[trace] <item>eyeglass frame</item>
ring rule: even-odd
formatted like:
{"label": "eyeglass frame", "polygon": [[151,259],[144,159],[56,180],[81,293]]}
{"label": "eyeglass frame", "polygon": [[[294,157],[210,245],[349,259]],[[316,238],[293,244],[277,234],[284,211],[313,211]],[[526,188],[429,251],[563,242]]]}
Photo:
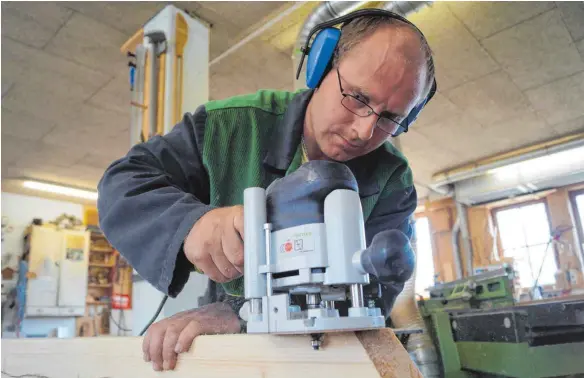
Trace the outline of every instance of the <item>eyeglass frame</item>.
{"label": "eyeglass frame", "polygon": [[[339,84],[340,92],[343,97],[341,101],[341,105],[346,109],[352,113],[362,118],[366,118],[373,114],[379,116],[375,123],[375,127],[378,128],[385,133],[394,137],[398,136],[402,132],[399,132],[399,128],[402,128],[404,133],[408,131],[408,127],[406,124],[405,126],[398,122],[388,117],[382,116],[373,110],[373,108],[369,105],[355,96],[345,92],[342,86],[340,73],[338,67],[336,67],[336,70]],[[369,114],[365,115],[360,115],[351,110],[343,104],[343,101],[347,96],[357,101],[365,106],[370,110]],[[394,133],[390,133],[386,131],[378,125],[378,121],[382,118],[386,119],[396,124],[398,128]]]}

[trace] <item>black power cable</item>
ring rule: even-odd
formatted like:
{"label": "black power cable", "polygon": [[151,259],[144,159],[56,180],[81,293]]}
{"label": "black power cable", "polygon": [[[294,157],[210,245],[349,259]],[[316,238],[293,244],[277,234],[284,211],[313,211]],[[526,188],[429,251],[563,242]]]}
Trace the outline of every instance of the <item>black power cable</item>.
{"label": "black power cable", "polygon": [[147,330],[152,324],[156,319],[160,313],[166,302],[168,298],[168,295],[165,295],[160,303],[158,308],[154,315],[147,324],[144,328],[140,333],[139,336],[143,336]]}
{"label": "black power cable", "polygon": [[[132,330],[121,326],[114,318],[112,313],[110,309],[109,314],[110,320],[115,324],[119,331],[120,330],[126,332],[132,332]],[[122,314],[124,310],[119,310],[122,312],[119,314]],[[121,319],[120,322],[121,324]],[[121,315],[120,316],[121,318]],[[125,322],[124,323],[125,325]]]}

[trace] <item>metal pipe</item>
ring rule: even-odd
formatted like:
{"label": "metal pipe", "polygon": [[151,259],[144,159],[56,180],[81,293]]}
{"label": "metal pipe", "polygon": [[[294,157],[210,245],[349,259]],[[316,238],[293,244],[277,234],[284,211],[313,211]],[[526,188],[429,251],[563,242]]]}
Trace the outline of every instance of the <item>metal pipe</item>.
{"label": "metal pipe", "polygon": [[481,175],[491,170],[512,164],[517,163],[536,158],[579,147],[584,146],[584,131],[573,135],[534,145],[529,147],[516,150],[490,158],[484,159],[471,163],[465,165],[461,167],[438,173],[433,176],[433,181],[431,185],[438,188],[446,185],[465,180]]}
{"label": "metal pipe", "polygon": [[455,268],[456,279],[461,279],[463,275],[459,244],[458,239],[460,232],[460,219],[461,218],[457,217],[452,230],[452,241],[453,257]]}
{"label": "metal pipe", "polygon": [[364,302],[363,288],[362,284],[352,284],[351,287],[351,295],[352,307],[355,308],[360,308],[365,307]]}
{"label": "metal pipe", "polygon": [[298,2],[286,10],[267,22],[260,27],[229,48],[211,61],[208,66],[212,66],[225,58],[267,30],[275,24],[280,21],[291,13],[295,11],[306,4],[303,2]]}
{"label": "metal pipe", "polygon": [[267,222],[265,189],[257,187],[251,187],[244,190],[244,229],[246,230],[244,234],[244,293],[246,299],[262,298],[267,292],[267,277],[259,271],[259,267],[266,264],[266,258],[267,254],[265,250],[266,246],[265,233],[264,226]]}
{"label": "metal pipe", "polygon": [[266,246],[265,244],[266,258],[266,264],[268,267],[268,272],[266,274],[266,280],[267,296],[271,296],[273,294],[272,287],[272,274],[269,270],[271,269],[271,236],[272,224],[267,222],[264,226],[265,236],[265,240]]}
{"label": "metal pipe", "polygon": [[151,41],[150,37],[146,37],[150,62],[150,75],[149,82],[150,86],[149,93],[149,102],[148,106],[149,118],[149,135],[147,136],[148,140],[156,134],[157,126],[157,116],[158,94],[158,61],[156,49],[156,43]]}
{"label": "metal pipe", "polygon": [[433,1],[389,1],[382,4],[381,8],[398,14],[405,17],[409,14],[416,12],[426,5],[430,5]]}
{"label": "metal pipe", "polygon": [[318,294],[306,294],[306,299],[307,307],[310,309],[314,309],[319,307],[320,299]]}
{"label": "metal pipe", "polygon": [[134,100],[135,104],[133,105],[136,109],[135,127],[132,138],[132,146],[141,142],[141,135],[143,131],[143,119],[144,95],[145,73],[145,66],[147,50],[142,44],[136,47],[136,70],[135,89],[136,95]]}
{"label": "metal pipe", "polygon": [[462,238],[464,250],[464,254],[466,258],[466,266],[467,276],[472,275],[473,255],[472,245],[469,232],[467,216],[467,207],[463,204],[455,200],[457,212],[457,216],[460,221],[460,230]]}
{"label": "metal pipe", "polygon": [[250,313],[256,315],[261,314],[262,312],[262,299],[260,298],[254,298],[250,300]]}

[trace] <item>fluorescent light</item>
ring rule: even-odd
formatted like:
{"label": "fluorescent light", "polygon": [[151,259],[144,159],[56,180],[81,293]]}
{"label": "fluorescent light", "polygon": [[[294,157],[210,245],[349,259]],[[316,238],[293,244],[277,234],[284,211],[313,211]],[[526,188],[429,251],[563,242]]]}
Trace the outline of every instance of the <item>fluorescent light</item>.
{"label": "fluorescent light", "polygon": [[87,199],[92,200],[97,200],[98,196],[97,192],[90,191],[78,189],[62,186],[50,184],[34,181],[24,181],[23,186],[27,188],[48,192],[69,196]]}
{"label": "fluorescent light", "polygon": [[515,179],[523,179],[531,181],[535,177],[539,177],[546,174],[561,172],[575,172],[584,160],[584,146],[581,146],[543,156],[504,166],[491,170],[490,173],[495,175],[498,180],[505,181]]}

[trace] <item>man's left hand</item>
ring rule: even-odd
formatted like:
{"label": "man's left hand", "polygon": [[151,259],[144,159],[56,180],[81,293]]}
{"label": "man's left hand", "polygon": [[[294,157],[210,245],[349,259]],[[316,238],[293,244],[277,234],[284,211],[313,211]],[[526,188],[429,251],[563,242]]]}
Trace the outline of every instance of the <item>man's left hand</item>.
{"label": "man's left hand", "polygon": [[144,338],[143,343],[144,360],[148,362],[152,361],[153,369],[157,371],[166,370],[171,370],[175,368],[178,354],[189,350],[195,338],[200,335],[213,334],[225,334],[240,333],[240,323],[237,316],[229,305],[224,303],[213,303],[197,309],[181,312],[151,325]]}

